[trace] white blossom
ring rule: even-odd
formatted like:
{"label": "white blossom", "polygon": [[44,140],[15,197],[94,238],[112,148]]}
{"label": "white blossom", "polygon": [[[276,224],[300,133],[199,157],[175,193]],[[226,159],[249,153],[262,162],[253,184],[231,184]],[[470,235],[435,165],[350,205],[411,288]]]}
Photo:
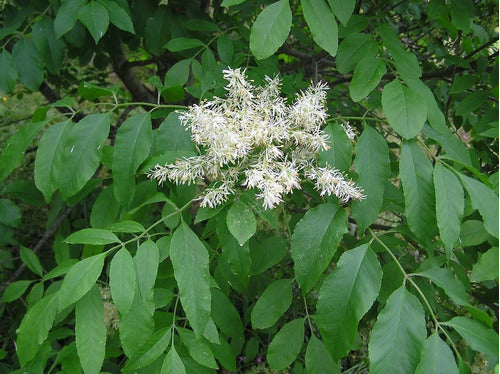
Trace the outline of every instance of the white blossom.
{"label": "white blossom", "polygon": [[346,181],[343,174],[339,170],[326,166],[328,167],[312,167],[306,171],[306,176],[315,182],[315,188],[319,191],[321,196],[327,195],[329,196],[333,194],[338,197],[341,202],[347,202],[351,199],[355,199],[359,200],[364,198],[363,192],[360,188],[355,186],[354,182],[351,180]]}
{"label": "white blossom", "polygon": [[[216,98],[192,106],[179,117],[182,124],[191,131],[192,139],[201,149],[199,156],[185,158],[164,166],[156,165],[148,174],[162,184],[167,179],[177,184],[192,183],[201,178],[213,182],[205,190],[201,198],[201,206],[215,207],[225,202],[233,194],[237,185],[257,189],[256,197],[262,199],[264,208],[273,208],[283,201],[283,196],[290,193],[295,189],[300,189],[301,176],[311,179],[322,196],[334,194],[343,202],[364,197],[361,190],[351,180],[346,181],[342,173],[331,167],[320,168],[316,166],[316,152],[330,149],[328,135],[321,129],[328,117],[325,105],[327,85],[323,84],[314,85],[299,94],[291,105],[287,105],[284,98],[280,97],[280,81],[277,76],[273,78],[266,77],[263,87],[255,87],[241,69],[223,70],[224,78],[229,82],[226,86],[227,93],[225,98]],[[351,137],[352,129],[345,124],[346,133]]]}
{"label": "white blossom", "polygon": [[356,135],[354,131],[350,125],[349,126],[349,122],[345,122],[347,123],[342,123],[341,126],[344,130],[347,136],[351,141],[355,139]]}

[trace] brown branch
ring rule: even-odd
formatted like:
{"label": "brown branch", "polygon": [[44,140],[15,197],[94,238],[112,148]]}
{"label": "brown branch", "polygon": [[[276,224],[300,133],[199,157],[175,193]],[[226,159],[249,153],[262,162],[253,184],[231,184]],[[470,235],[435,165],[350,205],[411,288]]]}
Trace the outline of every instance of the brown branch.
{"label": "brown branch", "polygon": [[[111,63],[114,71],[132,95],[134,101],[154,103],[156,102],[156,95],[144,86],[130,66],[123,50],[123,48],[120,44],[120,53],[116,55],[114,54],[110,55]],[[146,108],[144,109],[148,110],[151,108]]]}
{"label": "brown branch", "polygon": [[464,59],[467,60],[474,56],[474,55],[478,53],[482,50],[492,45],[497,42],[498,42],[499,38],[497,37],[488,41],[476,49],[465,56]]}

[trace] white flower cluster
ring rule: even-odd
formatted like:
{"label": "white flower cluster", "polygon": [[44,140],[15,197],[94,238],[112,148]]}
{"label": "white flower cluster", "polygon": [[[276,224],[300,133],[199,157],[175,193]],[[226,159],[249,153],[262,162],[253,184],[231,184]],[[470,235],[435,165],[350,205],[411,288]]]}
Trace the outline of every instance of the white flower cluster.
{"label": "white flower cluster", "polygon": [[205,189],[200,206],[214,207],[226,201],[237,185],[258,189],[257,197],[262,199],[264,208],[273,208],[282,201],[284,195],[300,188],[300,174],[315,182],[315,187],[322,196],[334,194],[343,202],[364,198],[363,192],[350,181],[346,181],[343,174],[330,166],[318,167],[315,158],[317,151],[328,149],[328,135],[321,130],[328,116],[325,106],[326,84],[318,84],[299,94],[292,105],[287,105],[280,95],[280,79],[266,77],[266,86],[255,88],[240,69],[224,70],[224,78],[228,81],[226,98],[216,98],[191,107],[180,116],[181,123],[191,130],[193,140],[203,151],[201,155],[183,159],[164,166],[157,165],[149,172],[149,177],[156,179],[161,183],[167,179],[178,184],[191,183],[202,177],[214,181]]}

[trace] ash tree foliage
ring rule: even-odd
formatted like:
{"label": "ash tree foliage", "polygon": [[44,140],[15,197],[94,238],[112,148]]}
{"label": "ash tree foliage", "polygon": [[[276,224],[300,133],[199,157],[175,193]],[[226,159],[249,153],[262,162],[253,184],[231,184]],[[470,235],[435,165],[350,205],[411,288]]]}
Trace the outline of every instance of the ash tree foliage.
{"label": "ash tree foliage", "polygon": [[[2,143],[0,157],[1,372],[21,373],[194,373],[279,371],[297,373],[461,373],[498,371],[498,3],[491,0],[278,0],[168,1],[142,0],[0,1],[0,90],[6,97],[39,91],[47,100]],[[34,212],[45,221],[26,226]]]}

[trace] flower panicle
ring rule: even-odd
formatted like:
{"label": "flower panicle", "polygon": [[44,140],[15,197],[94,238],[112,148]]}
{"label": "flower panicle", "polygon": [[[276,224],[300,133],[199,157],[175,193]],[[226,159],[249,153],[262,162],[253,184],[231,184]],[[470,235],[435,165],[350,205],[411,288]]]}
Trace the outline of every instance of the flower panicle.
{"label": "flower panicle", "polygon": [[[301,176],[310,179],[322,196],[336,195],[342,202],[364,198],[363,191],[339,171],[329,166],[323,167],[316,166],[316,153],[330,149],[329,135],[321,129],[327,120],[326,99],[327,86],[324,82],[313,85],[298,94],[294,102],[288,106],[280,94],[281,83],[278,76],[265,78],[265,85],[256,88],[245,74],[245,69],[229,69],[222,71],[227,82],[225,98],[215,98],[190,107],[179,116],[180,123],[191,132],[192,140],[204,150],[201,155],[180,159],[171,164],[157,165],[149,171],[148,176],[161,184],[168,180],[176,184],[193,183],[202,178],[213,181],[205,190],[201,198],[201,205],[213,208],[227,201],[238,185],[259,190],[256,196],[262,200],[265,209],[272,209],[282,202],[285,195],[300,187]],[[344,127],[349,139],[354,133],[347,123]]]}

